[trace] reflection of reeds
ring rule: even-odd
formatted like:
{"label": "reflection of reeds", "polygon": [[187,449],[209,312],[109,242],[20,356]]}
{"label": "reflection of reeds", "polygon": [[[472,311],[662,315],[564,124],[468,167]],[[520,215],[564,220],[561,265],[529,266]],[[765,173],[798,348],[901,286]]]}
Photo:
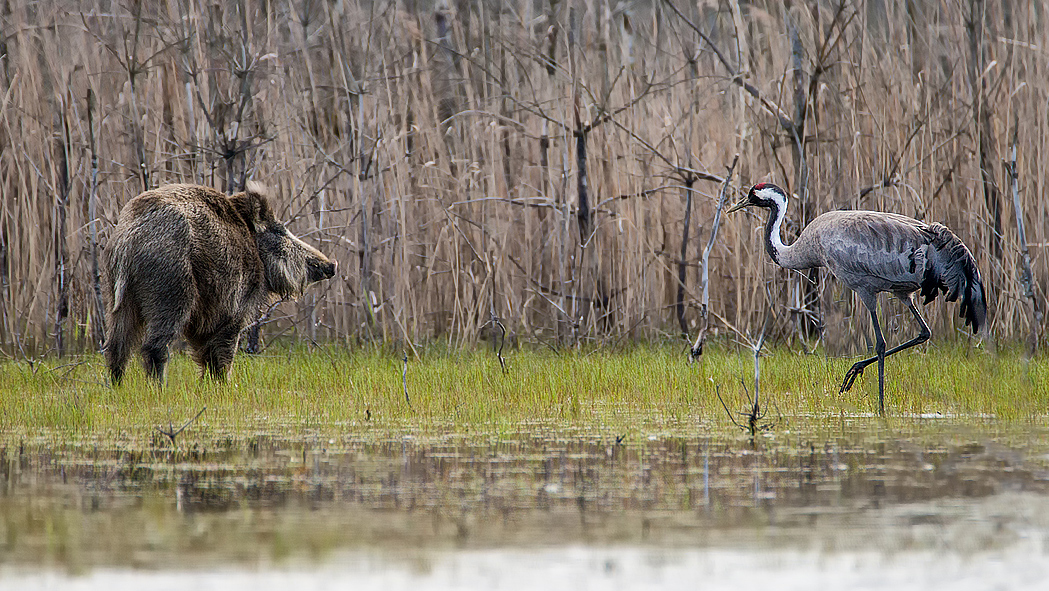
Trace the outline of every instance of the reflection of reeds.
{"label": "reflection of reeds", "polygon": [[[1014,213],[986,197],[990,181],[1005,191],[1009,177],[1000,165],[1014,116],[1019,123],[1017,171],[1036,296],[1044,301],[1048,278],[1049,208],[1043,194],[1049,79],[1039,48],[1049,43],[1049,32],[1033,6],[986,2],[978,14],[965,4],[891,12],[815,0],[787,15],[778,1],[702,6],[686,13],[763,98],[805,118],[802,154],[769,108],[728,80],[725,68],[676,13],[647,6],[610,9],[602,3],[526,3],[514,11],[499,3],[410,3],[406,11],[387,3],[273,3],[271,14],[246,3],[200,0],[121,6],[60,1],[4,3],[0,31],[0,346],[9,349],[88,348],[94,328],[91,229],[104,246],[121,206],[148,184],[189,180],[231,190],[249,176],[276,187],[290,228],[340,261],[340,277],[276,311],[267,332],[329,340],[446,338],[455,343],[472,343],[492,316],[501,318],[512,338],[548,343],[662,336],[697,326],[700,246],[710,233],[718,182],[701,177],[695,182],[689,246],[681,244],[685,211],[680,170],[720,173],[738,151],[740,184],[771,179],[806,197],[788,222],[788,236],[819,212],[840,207],[880,209],[948,223],[974,251],[992,292],[991,329],[996,336],[1019,337],[1035,332],[1023,286]],[[764,256],[756,223],[727,219],[709,259],[711,315],[744,330],[771,316],[768,338],[816,341],[812,326],[824,326],[824,343],[836,350],[864,349],[866,332],[841,330],[859,304],[823,274],[812,278],[776,269]],[[88,211],[92,189],[88,91],[98,98],[94,129],[99,161],[97,227]],[[957,326],[954,307],[937,304],[926,310],[936,336]],[[905,313],[891,305],[886,331],[910,331]],[[970,62],[986,65],[974,96]],[[587,209],[578,207],[584,162]],[[679,290],[689,305],[676,312]]]}
{"label": "reflection of reeds", "polygon": [[[5,531],[4,558],[8,587],[75,587],[92,567],[91,582],[118,579],[124,588],[154,588],[160,576],[174,588],[193,588],[205,569],[212,584],[266,577],[279,567],[282,580],[294,577],[296,588],[383,587],[392,579],[429,583],[436,578],[479,582],[461,587],[510,587],[554,571],[564,580],[591,579],[595,563],[611,567],[598,576],[635,587],[653,580],[696,578],[706,588],[723,573],[773,578],[780,566],[803,564],[790,578],[806,573],[845,580],[905,579],[917,570],[970,561],[961,572],[997,581],[1019,579],[1045,562],[1016,531],[1044,531],[1049,502],[1042,468],[1049,442],[1031,434],[1030,425],[974,424],[961,429],[951,420],[904,420],[896,424],[846,420],[829,425],[823,417],[793,422],[790,435],[750,440],[691,426],[679,434],[643,431],[614,442],[612,434],[552,430],[548,422],[439,432],[341,424],[329,428],[286,423],[219,428],[196,422],[172,445],[158,433],[150,439],[122,429],[84,437],[82,433],[0,439],[8,482],[0,512]],[[569,563],[584,565],[577,576],[564,577]],[[440,548],[449,559],[430,560],[431,548]],[[670,553],[672,560],[653,560],[656,552]],[[376,568],[345,568],[360,561]],[[990,558],[974,549],[995,548]],[[1018,565],[1003,574],[1002,561]]]}

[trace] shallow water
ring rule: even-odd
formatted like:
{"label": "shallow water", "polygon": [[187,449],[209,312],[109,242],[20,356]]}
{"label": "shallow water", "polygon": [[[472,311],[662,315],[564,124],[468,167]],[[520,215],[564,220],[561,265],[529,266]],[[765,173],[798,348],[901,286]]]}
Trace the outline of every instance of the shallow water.
{"label": "shallow water", "polygon": [[283,588],[319,589],[348,586],[366,589],[536,588],[734,588],[766,582],[788,589],[823,581],[832,588],[1027,588],[1049,576],[1049,436],[1042,426],[999,424],[989,419],[795,419],[754,440],[731,433],[685,436],[661,433],[633,435],[620,441],[537,424],[509,433],[459,433],[445,427],[413,435],[334,427],[324,433],[275,428],[263,433],[186,433],[175,450],[162,436],[120,434],[86,440],[60,436],[0,438],[0,589]]}
{"label": "shallow water", "polygon": [[252,569],[238,568],[202,570],[154,571],[101,569],[82,576],[52,573],[20,574],[0,579],[0,589],[61,589],[71,591],[104,588],[110,591],[165,590],[263,591],[294,588],[298,591],[351,588],[357,590],[502,589],[534,589],[575,591],[580,589],[687,590],[697,589],[735,591],[748,588],[773,588],[786,591],[820,589],[892,589],[900,591],[1012,589],[1040,589],[1049,576],[1049,568],[1043,548],[1020,546],[1008,550],[965,555],[926,551],[897,553],[776,550],[756,551],[713,549],[602,548],[589,546],[571,546],[553,549],[509,549],[430,552],[407,564],[372,554],[341,555],[320,565]]}

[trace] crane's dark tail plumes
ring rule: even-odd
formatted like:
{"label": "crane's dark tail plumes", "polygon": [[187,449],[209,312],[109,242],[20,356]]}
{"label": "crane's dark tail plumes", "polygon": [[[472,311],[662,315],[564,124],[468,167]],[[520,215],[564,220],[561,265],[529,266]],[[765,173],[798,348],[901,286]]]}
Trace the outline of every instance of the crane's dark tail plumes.
{"label": "crane's dark tail plumes", "polygon": [[965,319],[965,325],[970,326],[975,335],[985,323],[987,309],[984,289],[976,262],[971,253],[958,237],[946,227],[936,222],[926,227],[932,238],[931,244],[932,248],[928,255],[928,262],[921,286],[921,294],[925,299],[926,304],[932,301],[940,291],[945,292],[947,301],[955,301],[961,295],[960,317]]}

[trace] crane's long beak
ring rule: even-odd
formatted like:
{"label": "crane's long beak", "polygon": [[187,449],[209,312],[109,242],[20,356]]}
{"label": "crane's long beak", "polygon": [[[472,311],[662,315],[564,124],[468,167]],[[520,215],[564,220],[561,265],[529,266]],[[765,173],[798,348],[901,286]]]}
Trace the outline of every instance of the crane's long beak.
{"label": "crane's long beak", "polygon": [[739,210],[743,209],[749,205],[748,198],[744,197],[734,204],[731,208],[726,211],[726,213],[732,213]]}

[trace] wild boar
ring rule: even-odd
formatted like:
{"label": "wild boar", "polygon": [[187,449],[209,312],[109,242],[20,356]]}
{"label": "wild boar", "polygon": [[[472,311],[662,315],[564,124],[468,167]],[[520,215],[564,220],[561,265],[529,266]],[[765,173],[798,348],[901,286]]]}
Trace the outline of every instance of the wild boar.
{"label": "wild boar", "polygon": [[141,343],[141,356],[147,375],[162,384],[171,341],[182,334],[204,374],[222,380],[227,376],[242,330],[257,318],[261,308],[282,298],[300,296],[308,284],[334,276],[336,263],[292,234],[275,219],[264,187],[249,181],[246,191],[229,196],[208,187],[184,184],[162,186],[133,198],[122,210],[105,257],[108,324],[104,355],[114,384],[120,384],[131,351]]}

